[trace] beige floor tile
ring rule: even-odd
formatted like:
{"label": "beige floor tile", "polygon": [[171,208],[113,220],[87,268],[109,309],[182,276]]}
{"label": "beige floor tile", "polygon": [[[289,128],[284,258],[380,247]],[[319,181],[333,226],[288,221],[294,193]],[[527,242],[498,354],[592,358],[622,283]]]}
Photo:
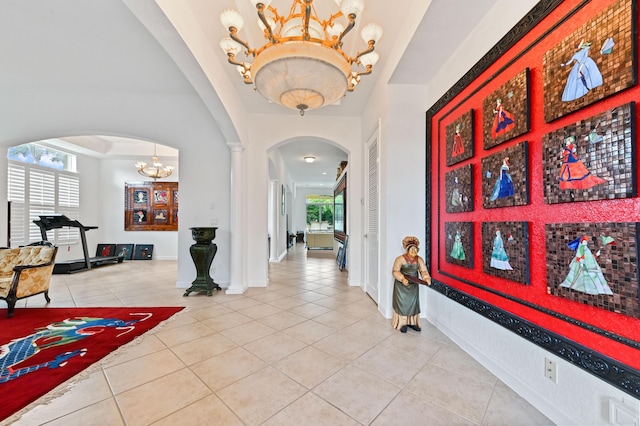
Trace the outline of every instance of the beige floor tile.
{"label": "beige floor tile", "polygon": [[240,310],[238,312],[249,317],[253,319],[258,319],[281,312],[283,310],[269,304],[261,304],[252,307]]}
{"label": "beige floor tile", "polygon": [[47,426],[114,426],[125,425],[115,400],[111,398],[91,405],[48,423]]}
{"label": "beige floor tile", "polygon": [[123,392],[149,382],[176,371],[183,369],[185,365],[174,353],[167,349],[157,352],[106,368],[104,370],[110,385],[116,395]]}
{"label": "beige floor tile", "polygon": [[478,426],[474,423],[442,408],[432,404],[406,391],[402,391],[382,412],[371,425],[373,426],[404,425],[454,426]]}
{"label": "beige floor tile", "polygon": [[452,372],[431,364],[427,364],[408,385],[405,389],[432,403],[460,416],[479,424],[483,417],[493,391],[494,385]]}
{"label": "beige floor tile", "polygon": [[333,328],[327,326],[311,320],[309,320],[302,323],[284,330],[284,332],[299,340],[303,341],[304,343],[311,344],[335,332]]}
{"label": "beige floor tile", "polygon": [[316,317],[313,320],[321,323],[331,327],[337,330],[343,329],[361,320],[359,317],[353,315],[341,313],[336,311],[331,311]]}
{"label": "beige floor tile", "polygon": [[295,313],[309,319],[314,318],[320,315],[322,315],[330,311],[328,308],[311,303],[306,303],[308,304],[301,305],[293,308],[288,311]]}
{"label": "beige floor tile", "polygon": [[193,318],[199,321],[203,321],[204,320],[233,312],[233,310],[221,304],[215,303],[215,304],[208,306],[196,309],[190,310],[189,313]]}
{"label": "beige floor tile", "polygon": [[244,426],[241,420],[224,404],[220,400],[216,395],[210,395],[154,423],[153,426],[200,425],[240,426]]}
{"label": "beige floor tile", "polygon": [[189,370],[185,368],[138,387],[129,390],[117,396],[117,401],[128,426],[148,425],[190,405],[206,396],[211,394],[211,390],[204,385],[200,379]]}
{"label": "beige floor tile", "polygon": [[282,332],[278,332],[244,345],[244,349],[245,349],[258,357],[268,363],[273,363],[298,351],[307,346],[306,344]]}
{"label": "beige floor tile", "polygon": [[97,370],[84,379],[73,378],[71,383],[65,384],[57,388],[55,392],[62,392],[62,395],[53,399],[46,404],[39,405],[22,416],[18,422],[6,424],[27,425],[41,425],[47,422],[74,412],[83,408],[111,398],[112,394],[105,376],[102,370]]}
{"label": "beige floor tile", "polygon": [[297,426],[301,425],[310,426],[359,426],[359,423],[342,412],[338,409],[312,393],[307,393],[261,425],[266,426]]}
{"label": "beige floor tile", "polygon": [[375,344],[373,342],[345,333],[339,332],[328,336],[321,340],[314,343],[314,347],[340,359],[347,361],[352,361],[359,357],[364,353],[372,348]]}
{"label": "beige floor tile", "polygon": [[283,330],[299,324],[307,320],[304,317],[288,311],[282,311],[278,313],[260,319],[260,322],[268,326],[277,330]]}
{"label": "beige floor tile", "polygon": [[274,364],[275,367],[293,379],[307,388],[311,389],[338,371],[346,365],[346,362],[332,356],[311,346],[309,346],[297,352],[296,352]]}
{"label": "beige floor tile", "polygon": [[307,392],[305,388],[274,368],[267,367],[217,392],[220,399],[235,412],[242,421],[248,425],[259,425]]}
{"label": "beige floor tile", "polygon": [[257,321],[253,321],[225,330],[220,333],[241,346],[276,332],[276,330]]}
{"label": "beige floor tile", "polygon": [[178,327],[162,330],[156,333],[156,336],[168,346],[175,346],[182,343],[198,339],[214,333],[215,331],[206,325],[200,322],[197,322],[192,324],[188,324]]}
{"label": "beige floor tile", "polygon": [[492,385],[497,382],[497,378],[490,372],[458,346],[452,345],[442,345],[441,349],[428,361],[432,364],[460,375],[472,377],[474,380],[483,381]]}
{"label": "beige floor tile", "polygon": [[400,388],[395,386],[361,370],[351,366],[347,366],[313,389],[313,393],[328,402],[359,422],[366,425],[372,422],[393,399],[400,392]]}
{"label": "beige floor tile", "polygon": [[191,366],[191,370],[210,388],[214,391],[218,391],[265,367],[266,363],[254,355],[242,348],[236,348]]}
{"label": "beige floor tile", "polygon": [[203,324],[218,332],[244,324],[253,320],[246,316],[236,312],[231,312],[233,313],[226,314],[209,319],[203,321]]}
{"label": "beige floor tile", "polygon": [[167,346],[153,334],[147,333],[109,355],[102,361],[106,368],[127,362],[137,358],[161,351],[167,349]]}
{"label": "beige floor tile", "polygon": [[202,338],[194,340],[172,347],[171,350],[187,365],[191,365],[200,362],[227,351],[236,348],[238,345],[229,339],[219,334],[213,334]]}
{"label": "beige floor tile", "polygon": [[548,426],[554,424],[550,420],[503,383],[497,382],[482,423],[485,426]]}
{"label": "beige floor tile", "polygon": [[352,363],[359,368],[377,377],[387,381],[399,387],[403,387],[409,383],[422,368],[426,363],[426,359],[422,358],[384,347],[377,346],[370,349]]}

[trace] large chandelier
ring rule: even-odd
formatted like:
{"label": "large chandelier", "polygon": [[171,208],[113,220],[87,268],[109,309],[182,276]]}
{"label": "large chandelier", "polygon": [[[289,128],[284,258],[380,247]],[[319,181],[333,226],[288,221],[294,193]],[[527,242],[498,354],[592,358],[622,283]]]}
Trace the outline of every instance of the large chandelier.
{"label": "large chandelier", "polygon": [[135,163],[138,173],[146,177],[152,178],[155,180],[159,178],[164,178],[170,176],[174,170],[174,166],[164,166],[159,160],[156,154],[156,144],[154,144],[154,153],[152,157],[152,162],[150,166],[145,162],[140,161]]}
{"label": "large chandelier", "polygon": [[[369,47],[351,57],[342,50],[343,38],[354,26],[364,7],[364,0],[334,0],[340,9],[325,20],[319,20],[312,0],[293,0],[288,16],[280,15],[276,8],[270,6],[272,0],[248,0],[257,8],[258,22],[267,42],[256,50],[238,36],[244,25],[244,20],[238,11],[231,9],[223,10],[220,16],[222,24],[229,32],[229,37],[224,37],[220,44],[230,63],[236,66],[246,84],[254,84],[256,90],[270,101],[298,111],[303,115],[306,111],[335,103],[358,84],[362,75],[369,75],[380,56],[373,49],[383,32],[380,25],[372,23],[364,26],[360,34]],[[247,57],[253,57],[252,63],[236,60],[237,55],[243,50]]]}

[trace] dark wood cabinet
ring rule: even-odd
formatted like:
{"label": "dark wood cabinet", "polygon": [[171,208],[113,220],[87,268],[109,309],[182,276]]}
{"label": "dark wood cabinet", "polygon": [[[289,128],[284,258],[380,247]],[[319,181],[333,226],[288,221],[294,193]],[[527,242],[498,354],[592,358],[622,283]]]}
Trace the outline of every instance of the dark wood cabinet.
{"label": "dark wood cabinet", "polygon": [[178,209],[179,203],[178,182],[143,182],[131,183],[127,182],[125,185],[125,231],[178,231]]}

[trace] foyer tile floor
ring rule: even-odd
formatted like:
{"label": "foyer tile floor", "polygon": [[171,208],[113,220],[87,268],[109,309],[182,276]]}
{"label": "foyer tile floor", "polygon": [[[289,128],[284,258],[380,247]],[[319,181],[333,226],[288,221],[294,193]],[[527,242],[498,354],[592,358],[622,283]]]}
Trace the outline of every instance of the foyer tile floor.
{"label": "foyer tile floor", "polygon": [[[391,328],[390,321],[379,314],[373,301],[359,288],[347,286],[347,271],[339,272],[332,252],[306,251],[301,244],[295,245],[282,262],[269,264],[269,288],[250,288],[244,295],[227,295],[221,290],[210,297],[194,294],[183,298],[183,290],[176,288],[176,261],[131,261],[71,275],[53,275],[50,306],[187,306],[178,316],[94,367],[66,391],[56,389],[56,397],[27,411],[15,425],[271,425],[551,425],[550,421],[491,374],[434,327],[424,321],[421,334],[410,330],[405,335]],[[18,308],[44,306],[37,296],[19,302]]]}

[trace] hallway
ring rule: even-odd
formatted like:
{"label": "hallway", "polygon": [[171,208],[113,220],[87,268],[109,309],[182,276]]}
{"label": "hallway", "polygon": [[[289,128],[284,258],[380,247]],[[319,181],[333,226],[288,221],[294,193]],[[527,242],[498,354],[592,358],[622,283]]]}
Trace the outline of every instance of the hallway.
{"label": "hallway", "polygon": [[[66,394],[59,389],[49,403],[28,409],[17,425],[294,425],[546,425],[553,424],[425,320],[421,334],[410,329],[405,335],[391,328],[390,321],[381,316],[372,300],[358,287],[347,287],[347,271],[339,272],[332,252],[305,250],[302,244],[295,244],[281,263],[269,263],[269,288],[251,288],[243,295],[228,295],[221,291],[210,297],[194,294],[183,298],[184,289],[176,289],[176,261],[131,261],[72,275],[53,275],[50,306],[186,306],[186,309],[142,339],[89,368]],[[19,301],[16,308],[44,306],[44,298],[36,297]]]}

